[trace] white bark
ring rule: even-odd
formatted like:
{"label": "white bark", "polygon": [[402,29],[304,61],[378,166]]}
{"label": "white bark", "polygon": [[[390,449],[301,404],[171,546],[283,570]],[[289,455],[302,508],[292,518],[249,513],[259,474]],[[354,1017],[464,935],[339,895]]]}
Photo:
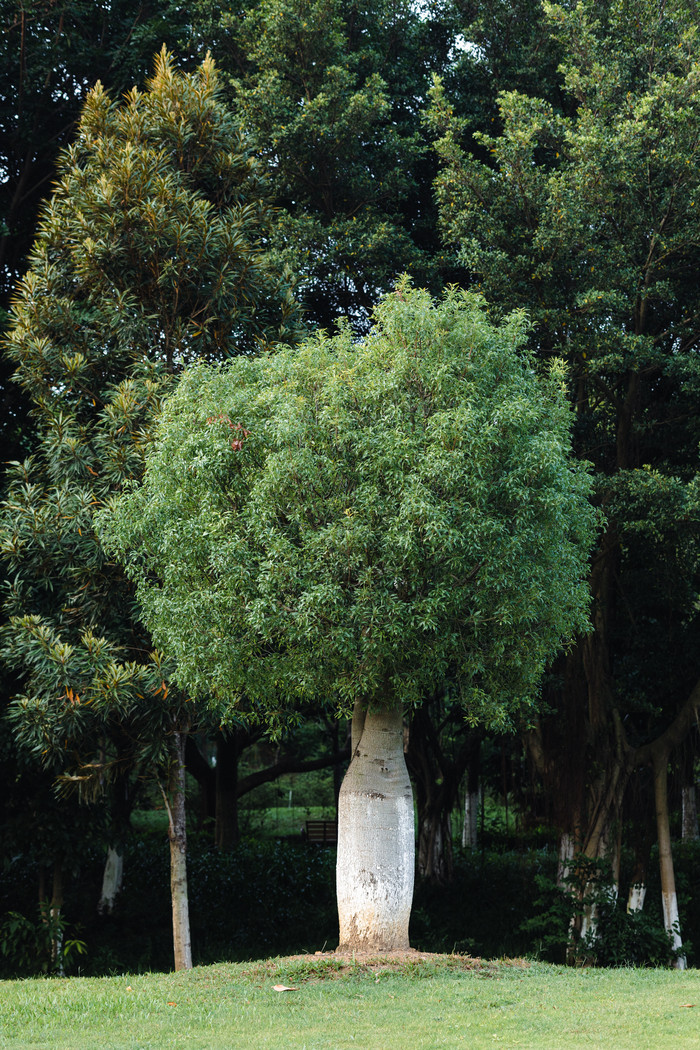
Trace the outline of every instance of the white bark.
{"label": "white bark", "polygon": [[98,904],[98,914],[112,914],[116,898],[121,889],[123,878],[124,857],[116,848],[109,846],[104,869],[101,895]]}
{"label": "white bark", "polygon": [[559,837],[558,850],[557,879],[557,886],[560,888],[569,888],[567,882],[570,872],[570,863],[573,858],[575,850],[575,843],[574,836],[566,832],[562,832]]}
{"label": "white bark", "polygon": [[675,969],[685,970],[687,966],[686,958],[682,950],[682,939],[680,933],[678,905],[675,887],[672,892],[662,890],[662,904],[665,929],[670,938],[672,947],[677,956],[673,965]]}
{"label": "white bark", "polygon": [[409,948],[408,929],[412,901],[415,863],[415,838],[412,790],[404,758],[402,711],[387,707],[374,711],[368,711],[340,792],[338,807],[338,847],[336,876],[341,950],[386,951]]}
{"label": "white bark", "polygon": [[635,883],[630,886],[627,905],[627,913],[642,911],[644,906],[646,894],[646,884],[642,883]]}
{"label": "white bark", "polygon": [[669,822],[667,777],[668,773],[668,754],[665,750],[653,753],[654,784],[663,914],[666,932],[677,957],[673,965],[675,969],[686,970],[687,962],[682,950],[682,940],[680,930]]}
{"label": "white bark", "polygon": [[465,796],[464,819],[462,835],[462,846],[465,848],[476,848],[478,844],[478,823],[481,801],[481,788],[476,792],[467,792]]}

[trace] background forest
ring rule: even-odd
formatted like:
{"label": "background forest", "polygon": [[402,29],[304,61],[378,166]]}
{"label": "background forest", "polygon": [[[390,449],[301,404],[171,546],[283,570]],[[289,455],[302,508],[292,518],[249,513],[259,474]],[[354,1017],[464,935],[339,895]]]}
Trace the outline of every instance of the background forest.
{"label": "background forest", "polygon": [[4,351],[0,371],[3,495],[0,537],[2,564],[0,967],[4,976],[67,968],[93,974],[171,966],[167,819],[181,793],[178,758],[186,768],[190,913],[195,962],[317,949],[338,943],[333,900],[334,848],[303,840],[308,819],[333,820],[340,781],[350,756],[349,723],[318,710],[278,712],[273,736],[254,712],[197,705],[175,685],[169,654],[156,653],[136,610],[132,586],[105,553],[93,527],[94,511],[140,475],[157,408],[188,363],[258,353],[346,323],[357,338],[368,332],[375,306],[402,273],[435,296],[451,285],[479,291],[495,324],[517,308],[528,312],[528,345],[543,370],[556,358],[565,363],[576,456],[591,463],[601,522],[590,568],[591,630],[548,668],[536,713],[486,727],[451,701],[449,690],[423,696],[406,715],[407,760],[416,799],[418,877],[410,937],[417,948],[495,955],[532,952],[554,960],[694,965],[700,936],[700,851],[695,791],[698,766],[700,539],[699,475],[700,51],[698,5],[687,0],[562,3],[442,0],[432,3],[263,0],[253,3],[2,0],[0,250]]}

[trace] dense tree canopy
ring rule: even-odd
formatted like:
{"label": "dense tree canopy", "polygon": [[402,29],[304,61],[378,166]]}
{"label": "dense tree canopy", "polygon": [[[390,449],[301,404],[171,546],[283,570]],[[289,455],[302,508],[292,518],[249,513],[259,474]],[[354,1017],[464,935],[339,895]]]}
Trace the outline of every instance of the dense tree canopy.
{"label": "dense tree canopy", "polygon": [[416,703],[441,683],[452,682],[473,716],[498,723],[533,694],[545,663],[586,619],[585,565],[593,526],[586,473],[567,456],[569,416],[554,378],[540,382],[523,350],[523,318],[515,314],[501,330],[492,327],[478,298],[451,291],[439,305],[404,283],[380,304],[370,335],[355,347],[348,331],[215,371],[199,365],[186,373],[159,420],[157,443],[150,449],[144,486],[123,498],[102,520],[138,588],[138,597],[155,638],[176,658],[182,686],[232,702],[245,694],[272,705],[282,696],[310,700]]}
{"label": "dense tree canopy", "polygon": [[[219,98],[214,63],[208,58],[193,75],[180,75],[164,50],[146,91],[132,91],[123,102],[114,103],[98,84],[85,105],[76,142],[62,155],[58,185],[44,212],[28,270],[15,299],[7,349],[17,368],[16,377],[33,400],[37,449],[32,459],[13,465],[1,520],[2,554],[13,579],[4,610],[11,618],[3,633],[5,658],[24,682],[12,709],[18,742],[56,764],[69,742],[74,772],[101,778],[123,774],[130,758],[155,756],[163,742],[162,725],[178,719],[183,698],[167,687],[167,670],[158,656],[149,658],[150,639],[135,615],[129,585],[104,555],[91,527],[95,508],[128,479],[140,476],[153,414],[183,363],[197,356],[218,358],[268,347],[281,335],[294,336],[296,316],[288,285],[270,266],[263,247],[269,216],[260,175],[235,122]],[[133,700],[150,696],[151,708],[135,711]]]}
{"label": "dense tree canopy", "polygon": [[[41,863],[76,853],[45,773],[31,777],[35,754],[53,767],[82,776],[150,765],[171,727],[190,725],[193,708],[171,677],[172,658],[150,657],[151,637],[135,611],[132,586],[105,554],[92,529],[95,508],[140,477],[158,406],[193,360],[264,355],[218,374],[198,365],[163,419],[177,471],[167,490],[182,524],[147,506],[176,539],[141,583],[186,674],[239,711],[253,703],[286,720],[288,703],[388,698],[411,704],[409,764],[419,790],[420,870],[445,866],[432,844],[448,832],[464,761],[476,766],[460,705],[502,729],[525,696],[534,805],[560,829],[562,854],[577,848],[619,870],[623,826],[635,845],[635,881],[644,881],[649,848],[642,799],[655,777],[658,813],[669,807],[665,779],[684,750],[675,791],[692,790],[697,739],[689,730],[700,703],[698,429],[698,82],[700,63],[697,4],[691,0],[563,0],[434,0],[363,5],[347,0],[214,0],[87,3],[83,0],[6,0],[0,4],[2,183],[0,190],[0,311],[18,280],[1,381],[0,440],[9,459],[35,453],[7,470],[0,533],[6,589],[2,694],[15,699],[0,742],[13,827],[2,839],[22,851],[24,792],[35,828],[53,825]],[[509,535],[492,438],[498,400],[516,373],[530,390],[546,390],[563,429],[566,412],[543,376],[557,358],[572,407],[574,453],[594,464],[593,495],[606,517],[591,564],[592,630],[549,667],[542,696],[532,684],[574,622],[583,579],[548,636],[547,574],[523,571],[534,550]],[[436,453],[437,419],[394,442],[388,424],[404,406],[390,397],[388,365],[379,381],[367,371],[409,307],[416,315],[480,318],[473,329],[523,343],[501,377],[485,368],[481,390],[494,418],[467,412],[492,502],[456,482],[467,441]],[[348,316],[355,335],[369,332],[373,308],[402,271],[437,297],[450,280],[485,296],[483,308],[453,292],[437,307],[406,287],[383,303],[370,338],[356,347],[347,327],[273,363],[269,350],[298,336],[300,299],[308,332]],[[480,509],[485,531],[465,545],[460,577],[452,545],[464,496]],[[219,737],[215,776],[234,781],[240,747],[260,726]],[[164,41],[181,55],[183,77],[164,53],[145,92],[134,88]],[[182,630],[209,640],[192,651],[166,633],[181,615]],[[340,360],[366,400],[362,419],[337,371]],[[294,391],[327,406],[317,419],[279,394]],[[541,493],[523,466],[513,474],[522,491]],[[339,431],[322,429],[333,390]],[[242,513],[241,493],[254,495],[260,518]],[[244,404],[234,374],[250,382],[254,404]],[[371,484],[358,479],[377,453]],[[512,521],[527,525],[524,499]],[[158,581],[174,587],[170,609]],[[191,418],[185,403],[204,398]]]}
{"label": "dense tree canopy", "polygon": [[671,726],[688,724],[688,711],[697,709],[698,562],[698,359],[700,303],[696,275],[700,264],[698,148],[700,137],[698,6],[681,0],[660,6],[644,2],[604,4],[583,0],[575,4],[543,4],[550,37],[561,51],[562,94],[558,100],[549,92],[502,90],[494,132],[476,131],[473,152],[468,128],[437,81],[431,118],[441,134],[436,146],[444,164],[437,185],[443,229],[494,308],[509,311],[514,301],[527,308],[533,321],[531,344],[542,360],[560,354],[570,365],[578,451],[595,463],[597,497],[605,506],[608,525],[593,563],[594,632],[579,648],[550,694],[557,715],[546,723],[534,749],[560,827],[590,856],[606,856],[619,871],[619,834],[625,790],[635,765],[649,761],[648,745]]}

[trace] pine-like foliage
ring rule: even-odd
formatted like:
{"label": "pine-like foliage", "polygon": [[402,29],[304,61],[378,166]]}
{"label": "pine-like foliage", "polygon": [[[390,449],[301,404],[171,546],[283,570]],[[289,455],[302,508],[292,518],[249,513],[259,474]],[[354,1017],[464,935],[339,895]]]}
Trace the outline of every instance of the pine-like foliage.
{"label": "pine-like foliage", "polygon": [[[209,56],[192,75],[180,75],[164,48],[145,92],[134,88],[121,103],[112,102],[99,83],[87,98],[75,143],[62,155],[56,188],[44,211],[27,273],[15,298],[7,351],[16,365],[15,376],[32,398],[37,431],[33,458],[13,465],[0,524],[1,548],[12,582],[5,606],[11,620],[4,632],[5,658],[24,675],[26,695],[16,701],[13,713],[18,734],[39,752],[69,743],[79,753],[94,746],[95,717],[123,738],[123,720],[147,692],[161,712],[172,704],[163,667],[149,655],[149,636],[134,618],[131,593],[119,570],[107,561],[92,531],[93,513],[110,494],[141,474],[144,453],[157,407],[183,365],[197,358],[213,360],[258,352],[295,336],[298,313],[285,277],[274,272],[264,249],[270,216],[260,176],[236,122],[219,98],[216,69]],[[136,736],[152,745],[158,734],[141,731]]]}

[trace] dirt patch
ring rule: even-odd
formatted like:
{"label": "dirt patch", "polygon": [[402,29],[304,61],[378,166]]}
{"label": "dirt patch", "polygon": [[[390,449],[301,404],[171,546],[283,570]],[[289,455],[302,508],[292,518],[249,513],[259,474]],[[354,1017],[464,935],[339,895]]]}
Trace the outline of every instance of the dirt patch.
{"label": "dirt patch", "polygon": [[265,978],[286,979],[294,982],[330,979],[348,975],[358,976],[374,974],[399,973],[416,976],[429,976],[437,972],[461,972],[476,971],[485,975],[495,974],[503,966],[527,967],[529,963],[522,959],[491,961],[464,955],[433,953],[412,949],[384,952],[357,951],[353,952],[326,951],[267,960],[255,966],[255,976]]}
{"label": "dirt patch", "polygon": [[279,962],[300,963],[321,960],[335,961],[349,966],[360,965],[370,968],[389,968],[414,963],[435,963],[439,961],[461,959],[475,963],[481,962],[468,957],[425,952],[414,949],[406,949],[388,952],[376,952],[364,951],[342,952],[335,951],[325,952],[318,951],[312,954],[289,956]]}

